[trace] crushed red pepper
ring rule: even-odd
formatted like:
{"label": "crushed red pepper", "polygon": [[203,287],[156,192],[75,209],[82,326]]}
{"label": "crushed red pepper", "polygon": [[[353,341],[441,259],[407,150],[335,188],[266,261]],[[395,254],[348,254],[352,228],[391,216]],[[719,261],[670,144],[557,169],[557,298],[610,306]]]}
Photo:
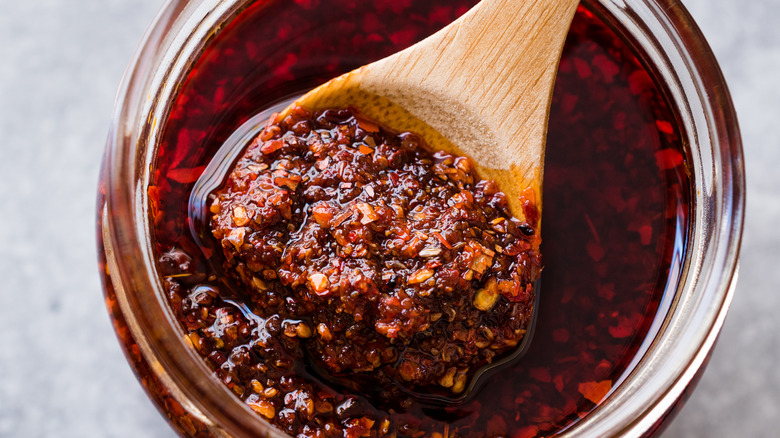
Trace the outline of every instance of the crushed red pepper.
{"label": "crushed red pepper", "polygon": [[[288,349],[290,342],[308,334],[306,329],[269,317],[263,331],[246,303],[233,299],[214,278],[208,260],[216,256],[188,233],[187,216],[189,194],[204,165],[222,143],[251,114],[287,92],[301,90],[281,87],[299,77],[294,87],[316,86],[315,70],[322,80],[394,52],[447,23],[476,2],[467,0],[415,2],[401,4],[378,1],[349,6],[345,0],[309,0],[304,8],[290,8],[282,2],[258,2],[218,37],[184,86],[168,120],[149,192],[154,228],[153,240],[171,304],[191,342],[235,395],[288,434],[308,436],[485,436],[489,434],[519,437],[551,436],[571,426],[597,406],[634,359],[655,317],[671,266],[679,255],[677,236],[686,234],[690,184],[685,171],[685,150],[679,139],[675,115],[666,105],[661,91],[625,43],[591,11],[581,6],[574,21],[559,70],[550,118],[545,173],[545,277],[534,341],[522,360],[486,380],[483,388],[456,407],[432,407],[408,398],[396,409],[381,404],[357,390],[335,386],[307,368]],[[287,53],[266,57],[294,28],[307,29],[301,41],[287,44]],[[253,339],[268,339],[275,354],[259,361]],[[307,325],[311,338],[334,339],[330,325]],[[340,25],[315,29],[306,26],[328,17]],[[327,288],[322,277],[314,275],[310,285]],[[433,237],[447,250],[446,236],[433,232]],[[316,53],[322,63],[318,71],[308,60]],[[279,180],[288,189],[302,182]],[[345,9],[362,20],[345,20]],[[197,436],[189,422],[183,433]],[[273,14],[273,24],[268,25],[265,14]],[[233,102],[223,96],[243,96]],[[176,417],[180,411],[165,407]]]}
{"label": "crushed red pepper", "polygon": [[413,133],[394,134],[350,109],[332,109],[312,113],[297,107],[285,119],[272,119],[239,159],[222,189],[213,195],[210,205],[212,235],[221,242],[225,270],[242,283],[250,298],[253,312],[264,318],[280,318],[290,355],[302,349],[328,374],[345,378],[351,388],[367,393],[378,391],[384,400],[399,397],[392,385],[403,385],[418,391],[432,392],[434,386],[455,394],[463,393],[476,370],[519,346],[529,327],[534,299],[533,283],[541,273],[540,238],[537,232],[539,213],[529,190],[521,221],[510,215],[507,199],[492,180],[479,180],[470,159],[427,150],[424,141]]}

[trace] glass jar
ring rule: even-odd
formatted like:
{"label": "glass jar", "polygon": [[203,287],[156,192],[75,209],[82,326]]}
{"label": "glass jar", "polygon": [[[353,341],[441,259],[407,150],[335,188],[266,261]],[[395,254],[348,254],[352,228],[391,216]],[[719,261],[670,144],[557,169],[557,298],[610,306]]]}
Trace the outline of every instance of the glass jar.
{"label": "glass jar", "polygon": [[[681,404],[703,371],[726,314],[735,285],[744,210],[744,174],[741,146],[736,118],[724,80],[708,46],[683,6],[674,0],[582,0],[589,9],[630,43],[667,92],[666,98],[676,109],[683,142],[689,148],[688,160],[693,188],[688,235],[683,237],[687,248],[672,286],[670,298],[664,302],[642,350],[618,384],[597,407],[562,433],[566,436],[649,436],[657,432]],[[222,384],[186,340],[161,288],[148,236],[150,231],[147,190],[164,126],[181,85],[205,48],[233,18],[257,0],[169,0],[159,13],[129,67],[121,85],[104,158],[98,205],[99,252],[107,304],[129,361],[149,395],[181,434],[191,436],[285,436],[246,406]]]}

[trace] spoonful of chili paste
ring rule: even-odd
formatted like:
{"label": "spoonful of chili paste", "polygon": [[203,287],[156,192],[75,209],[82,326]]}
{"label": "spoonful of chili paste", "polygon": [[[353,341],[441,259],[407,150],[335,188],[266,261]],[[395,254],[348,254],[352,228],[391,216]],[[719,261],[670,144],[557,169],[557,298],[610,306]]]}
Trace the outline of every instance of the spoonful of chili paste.
{"label": "spoonful of chili paste", "polygon": [[210,228],[222,248],[224,270],[240,285],[253,304],[253,313],[281,321],[280,345],[288,356],[307,358],[310,369],[338,385],[386,400],[397,400],[400,391],[434,403],[462,401],[487,369],[523,354],[533,323],[536,281],[542,268],[539,247],[542,167],[547,120],[555,72],[567,31],[578,0],[485,0],[451,25],[411,48],[337,78],[309,92],[272,119],[247,148],[220,189],[212,194]]}
{"label": "spoonful of chili paste", "polygon": [[386,400],[398,400],[400,391],[434,403],[463,400],[477,379],[487,368],[522,353],[530,338],[535,297],[533,285],[541,270],[538,229],[539,215],[532,189],[525,190],[520,215],[511,216],[508,199],[494,181],[480,179],[471,160],[442,151],[432,152],[418,134],[393,132],[348,109],[311,112],[297,107],[281,120],[269,123],[242,154],[221,188],[211,195],[211,233],[219,241],[224,257],[224,268],[253,302],[253,312],[261,317],[281,319],[284,354],[308,358],[313,369],[334,383]]}

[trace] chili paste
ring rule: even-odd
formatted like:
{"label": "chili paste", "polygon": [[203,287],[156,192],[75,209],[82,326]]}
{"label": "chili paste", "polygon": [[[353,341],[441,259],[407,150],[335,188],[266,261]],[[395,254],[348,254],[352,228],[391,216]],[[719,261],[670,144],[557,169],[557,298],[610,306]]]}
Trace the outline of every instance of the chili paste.
{"label": "chili paste", "polygon": [[[492,180],[479,180],[470,159],[426,150],[423,140],[413,133],[394,134],[348,109],[311,112],[296,107],[284,120],[272,120],[238,160],[224,187],[213,196],[211,227],[213,236],[221,241],[225,270],[244,285],[253,313],[265,319],[260,339],[249,344],[255,350],[254,361],[268,363],[280,347],[297,360],[306,355],[331,376],[340,376],[347,385],[364,393],[377,392],[384,401],[399,398],[394,382],[425,393],[445,387],[455,394],[463,393],[475,370],[518,346],[529,326],[534,298],[533,283],[540,273],[538,211],[531,199],[523,201],[522,221],[509,215],[507,199]],[[268,326],[282,324],[280,333]],[[269,378],[268,373],[258,373],[257,379]],[[282,375],[286,368],[270,374]]]}
{"label": "chili paste", "polygon": [[[213,222],[196,223],[189,214],[192,189],[213,156],[250,117],[335,76],[402,49],[442,27],[477,3],[473,0],[425,1],[263,0],[246,9],[210,43],[180,90],[168,117],[149,187],[151,240],[170,305],[188,339],[223,383],[262,417],[292,436],[533,437],[559,434],[590,413],[633,366],[669,296],[664,289],[678,268],[688,224],[690,186],[676,117],[659,86],[625,40],[588,8],[579,7],[560,63],[550,115],[545,164],[544,278],[533,313],[538,316],[531,346],[522,358],[483,378],[484,387],[465,388],[456,403],[431,404],[416,394],[457,395],[456,377],[468,381],[478,367],[511,351],[512,342],[522,342],[512,330],[502,333],[505,321],[527,312],[533,303],[528,286],[538,273],[537,233],[533,214],[512,220],[496,187],[476,179],[465,159],[426,152],[411,135],[386,132],[350,112],[299,113],[268,128],[249,148],[224,185],[203,208],[212,210]],[[153,381],[146,381],[184,435],[204,436],[208,433]],[[493,288],[494,278],[497,300],[485,311],[473,304],[478,291]],[[474,205],[463,218],[430,213],[464,201]],[[447,294],[447,286],[469,298],[450,297],[455,315],[434,297]],[[452,357],[430,339],[443,339],[464,351]],[[427,354],[434,366],[403,368],[404,353],[419,364]],[[471,326],[467,323],[473,315],[492,315]],[[426,334],[441,327],[449,335],[438,338]],[[381,254],[394,264],[386,267],[375,255]],[[466,341],[452,334],[466,327]],[[425,192],[440,187],[442,198]],[[406,308],[400,291],[411,297]],[[351,292],[366,299],[352,302]],[[452,386],[447,374],[455,367]],[[486,346],[470,350],[470,342]]]}

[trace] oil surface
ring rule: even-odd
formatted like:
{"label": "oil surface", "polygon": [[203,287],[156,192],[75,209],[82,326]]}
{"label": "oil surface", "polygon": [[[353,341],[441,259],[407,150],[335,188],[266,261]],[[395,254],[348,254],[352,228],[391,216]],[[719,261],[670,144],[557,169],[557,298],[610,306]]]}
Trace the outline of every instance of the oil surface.
{"label": "oil surface", "polygon": [[[674,114],[664,102],[663,94],[626,44],[587,9],[578,9],[561,61],[550,118],[544,180],[543,256],[544,260],[537,325],[531,347],[521,361],[489,377],[467,403],[454,408],[434,408],[413,402],[403,409],[385,409],[359,394],[335,394],[327,383],[305,374],[310,383],[333,396],[339,404],[353,399],[356,410],[346,412],[344,420],[366,417],[377,419],[374,435],[384,418],[399,435],[486,436],[547,436],[565,430],[598,405],[634,362],[663,302],[670,274],[678,271],[687,227],[690,184],[685,173],[685,151],[680,141]],[[190,232],[189,203],[194,185],[214,155],[246,121],[292,94],[300,93],[332,77],[404,48],[443,26],[467,10],[474,1],[309,1],[262,1],[247,9],[210,45],[182,88],[168,121],[150,187],[155,250],[160,257],[173,248],[181,248],[193,257],[192,263],[208,278],[210,251],[206,236]],[[200,351],[222,379],[230,374],[223,369],[232,351],[212,345]],[[182,305],[193,292],[187,281],[174,279],[182,292],[170,295],[173,309],[184,316]],[[182,317],[184,330],[199,335],[198,325]],[[244,304],[218,301],[213,308],[240,309]]]}

